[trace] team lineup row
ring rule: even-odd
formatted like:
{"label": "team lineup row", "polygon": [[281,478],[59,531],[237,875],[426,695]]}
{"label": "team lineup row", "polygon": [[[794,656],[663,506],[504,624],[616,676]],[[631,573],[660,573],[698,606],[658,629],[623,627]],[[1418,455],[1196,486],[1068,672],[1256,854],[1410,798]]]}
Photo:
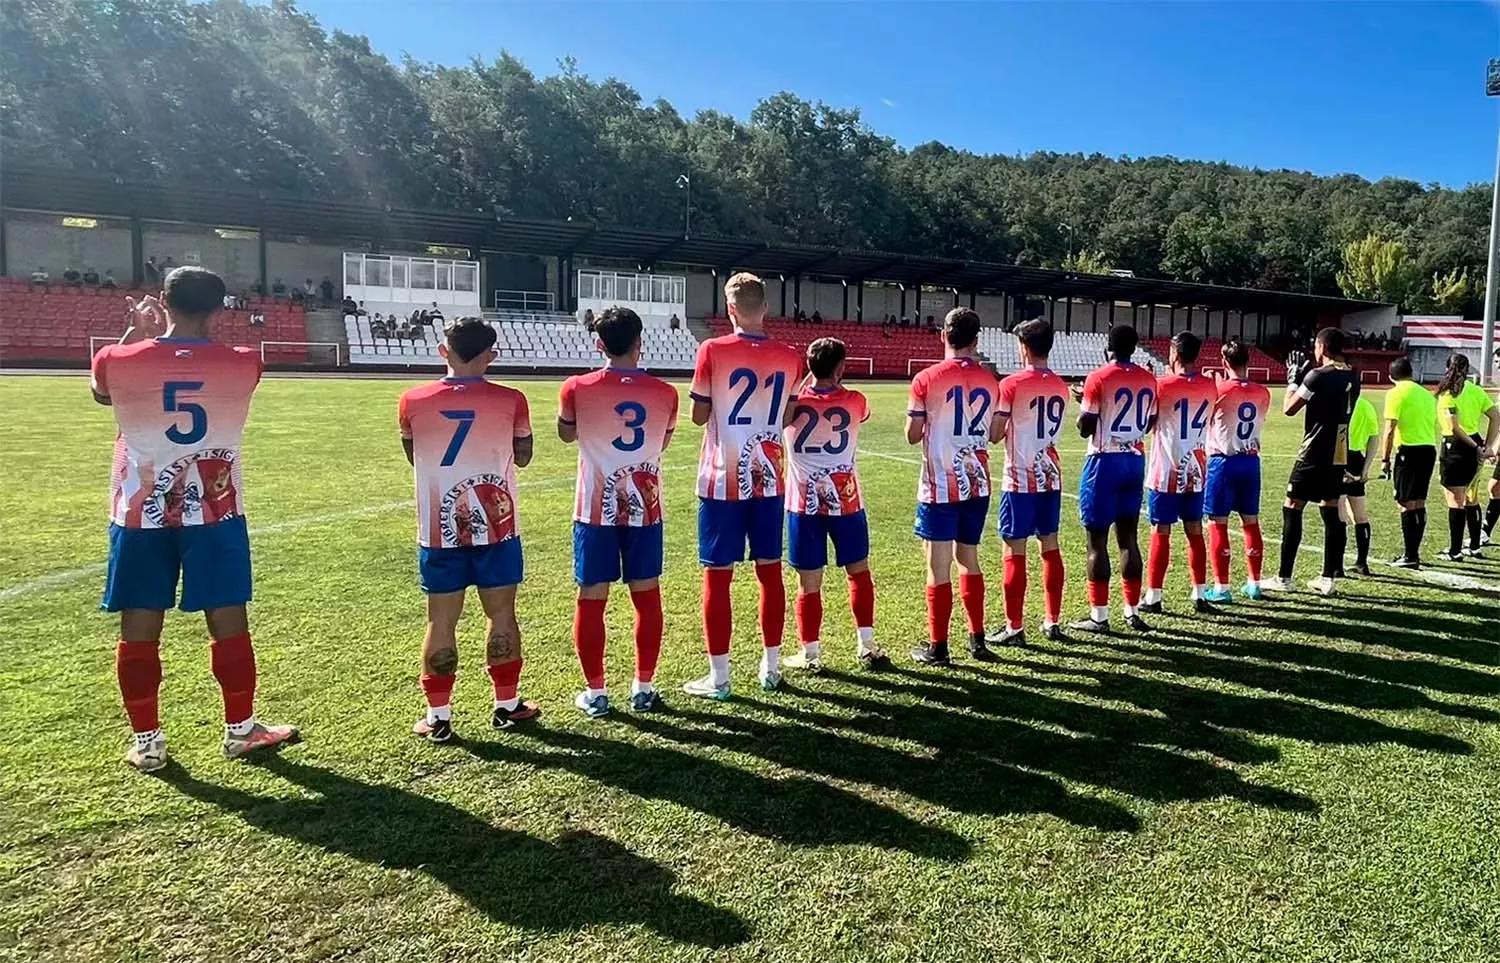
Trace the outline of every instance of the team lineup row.
{"label": "team lineup row", "polygon": [[[989,646],[1022,640],[1027,542],[1040,542],[1046,637],[1062,639],[1061,473],[1057,450],[1070,390],[1082,402],[1077,427],[1089,445],[1077,498],[1088,539],[1089,616],[1069,625],[1074,632],[1109,632],[1110,532],[1118,541],[1125,624],[1146,632],[1142,614],[1160,610],[1173,526],[1185,528],[1196,610],[1230,600],[1228,518],[1238,514],[1245,536],[1248,597],[1290,586],[1305,503],[1317,502],[1326,528],[1324,571],[1313,587],[1331,593],[1344,561],[1343,497],[1355,519],[1359,569],[1367,565],[1368,525],[1362,498],[1380,422],[1341,357],[1340,332],[1320,332],[1314,370],[1293,372],[1283,412],[1306,411],[1306,434],[1286,491],[1281,569],[1275,579],[1261,580],[1259,446],[1271,392],[1245,378],[1248,354],[1232,341],[1223,351],[1230,377],[1215,380],[1198,373],[1199,339],[1188,333],[1174,339],[1170,373],[1160,378],[1131,363],[1137,333],[1124,325],[1111,331],[1109,360],[1074,390],[1046,367],[1053,330],[1040,320],[1015,329],[1024,369],[999,381],[975,357],[981,319],[970,309],[955,309],[944,321],[945,359],[912,380],[906,438],[921,449],[915,530],[925,548],[929,639],[910,654],[920,663],[947,664],[955,566],[971,657],[990,658]],[[205,339],[223,282],[209,272],[184,267],[168,276],[162,299],[143,298],[121,343],[99,352],[92,367],[95,398],[113,406],[120,432],[112,475],[110,555],[103,607],[122,616],[116,673],[134,734],[126,761],[146,771],[166,764],[157,709],[160,630],[182,578],[180,609],[205,612],[225,705],[225,754],[233,757],[295,738],[294,727],[262,725],[254,716],[255,665],[245,609],[252,589],[237,453],[260,367],[256,356]],[[742,273],[724,286],[734,333],[701,344],[690,392],[692,421],[704,427],[696,484],[708,674],[683,686],[691,696],[729,699],[730,586],[736,564],[752,561],[759,589],[760,685],[777,689],[784,669],[820,670],[823,574],[830,558],[847,573],[859,663],[877,669],[890,661],[875,641],[875,589],[868,562],[869,536],[856,460],[867,399],[843,384],[844,345],[823,338],[802,354],[764,335],[764,285]],[[420,580],[428,601],[420,680],[427,705],[413,732],[435,742],[453,738],[452,695],[458,663],[456,631],[468,587],[475,586],[487,620],[486,664],[494,686],[492,725],[504,729],[540,712],[519,694],[522,659],[514,601],[524,570],[515,499],[516,469],[530,463],[535,442],[526,397],[483,376],[494,358],[495,331],[483,323],[457,323],[445,333],[446,378],[402,394],[397,419],[416,482]],[[575,645],[586,684],[575,705],[591,718],[611,711],[604,677],[605,607],[612,583],[625,581],[635,611],[632,709],[650,712],[663,704],[653,682],[662,639],[661,457],[677,425],[678,390],[638,368],[642,322],[632,311],[615,308],[595,320],[604,367],[566,380],[560,395],[557,435],[580,448],[574,513]],[[1444,430],[1443,486],[1459,492],[1460,535],[1471,522],[1471,551],[1480,538],[1468,500],[1482,458],[1493,456],[1500,419],[1486,394],[1454,389],[1442,423],[1431,409],[1432,433]],[[1436,457],[1423,459],[1417,400],[1387,401],[1386,458],[1394,461],[1403,514],[1417,518]],[[987,637],[979,550],[994,491],[1004,549],[1004,629]],[[797,571],[797,653],[781,658],[786,606],[782,557]],[[1136,529],[1144,506],[1153,529],[1146,573]],[[1003,444],[1003,468],[990,471],[991,443]]]}

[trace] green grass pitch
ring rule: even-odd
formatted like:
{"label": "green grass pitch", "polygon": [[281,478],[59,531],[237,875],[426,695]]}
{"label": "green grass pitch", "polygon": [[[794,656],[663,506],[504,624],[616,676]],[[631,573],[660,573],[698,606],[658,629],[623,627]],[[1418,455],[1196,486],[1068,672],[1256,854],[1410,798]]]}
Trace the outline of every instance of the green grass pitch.
{"label": "green grass pitch", "polygon": [[[476,604],[465,623],[455,717],[462,744],[432,747],[407,734],[422,705],[416,675],[424,606],[416,585],[410,471],[401,454],[393,408],[404,381],[269,378],[259,391],[245,443],[247,500],[254,541],[261,716],[302,726],[305,742],[254,765],[218,759],[220,708],[199,618],[172,616],[164,642],[163,719],[177,764],[161,779],[131,773],[120,760],[127,732],[113,676],[114,619],[98,612],[112,420],[78,376],[0,378],[0,652],[0,960],[179,961],[648,960],[1480,961],[1500,958],[1500,551],[1442,583],[1385,568],[1327,600],[1302,592],[1206,618],[1186,617],[1185,546],[1178,535],[1165,615],[1153,633],[1055,645],[1039,642],[1040,574],[1032,556],[1031,643],[991,666],[917,671],[903,653],[925,634],[921,553],[911,532],[916,466],[902,435],[904,385],[873,385],[860,462],[872,519],[879,639],[899,660],[888,675],[858,673],[843,579],[826,584],[825,675],[768,695],[755,688],[754,579],[736,579],[735,700],[690,703],[677,684],[702,672],[693,472],[701,432],[685,420],[667,457],[667,639],[659,678],[670,714],[586,721],[574,709],[570,517],[575,452],[553,434],[557,383],[527,381],[539,443],[519,496],[528,578],[519,598],[526,662],[522,689],[545,708],[535,725],[492,733]],[[1274,414],[1265,449],[1268,556],[1280,527],[1278,503],[1301,423]],[[618,591],[609,609],[611,687],[621,703],[630,670],[629,603]],[[1069,502],[1063,532],[1070,618],[1083,613],[1083,537]],[[1395,555],[1400,535],[1387,483],[1371,482],[1377,560]],[[992,626],[1000,610],[998,542],[986,543]],[[1428,554],[1445,538],[1445,514],[1434,488]],[[1083,443],[1070,433],[1063,453],[1070,486],[1076,481]],[[1314,550],[1302,557],[1299,580],[1319,574]]]}

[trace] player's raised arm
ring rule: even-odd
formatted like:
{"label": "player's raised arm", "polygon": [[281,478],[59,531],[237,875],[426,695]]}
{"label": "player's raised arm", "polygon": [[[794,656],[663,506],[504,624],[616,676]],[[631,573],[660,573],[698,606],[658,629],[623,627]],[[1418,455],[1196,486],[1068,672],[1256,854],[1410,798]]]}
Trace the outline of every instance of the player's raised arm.
{"label": "player's raised arm", "polygon": [[564,383],[560,391],[559,400],[559,412],[557,418],[557,430],[558,436],[564,443],[574,443],[577,439],[576,411],[573,392],[575,383],[573,379],[569,378]]}
{"label": "player's raised arm", "polygon": [[90,386],[93,397],[96,403],[107,406],[113,405],[107,386],[107,365],[109,354],[108,348],[104,348],[94,355],[91,361],[91,373]]}
{"label": "player's raised arm", "polygon": [[398,421],[402,445],[406,459],[410,465],[414,465],[414,447],[412,426],[407,408],[407,396],[403,394],[398,401]]}
{"label": "player's raised arm", "polygon": [[534,453],[534,437],[529,415],[529,405],[524,395],[519,395],[517,403],[514,427],[513,448],[515,465],[522,469],[531,463]]}
{"label": "player's raised arm", "polygon": [[1316,369],[1312,369],[1309,361],[1291,372],[1283,404],[1283,415],[1292,416],[1299,412],[1313,396],[1318,376]]}
{"label": "player's raised arm", "polygon": [[1076,423],[1080,436],[1086,438],[1093,437],[1098,429],[1100,396],[1099,379],[1096,372],[1090,374],[1085,380],[1082,387],[1074,392],[1075,396],[1079,401],[1081,408]]}

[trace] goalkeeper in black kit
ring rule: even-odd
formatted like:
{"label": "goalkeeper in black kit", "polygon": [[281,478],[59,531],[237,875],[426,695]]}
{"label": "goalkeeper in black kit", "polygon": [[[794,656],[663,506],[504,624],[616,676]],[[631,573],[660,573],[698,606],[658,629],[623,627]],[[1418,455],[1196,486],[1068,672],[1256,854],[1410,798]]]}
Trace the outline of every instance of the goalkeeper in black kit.
{"label": "goalkeeper in black kit", "polygon": [[1357,375],[1344,361],[1344,333],[1334,327],[1319,330],[1314,345],[1314,360],[1289,371],[1289,383],[1282,410],[1288,417],[1305,410],[1304,437],[1287,485],[1283,513],[1283,531],[1278,578],[1268,581],[1265,588],[1287,592],[1294,588],[1292,577],[1302,538],[1304,505],[1317,502],[1324,527],[1323,572],[1308,586],[1326,596],[1335,592],[1335,579],[1342,569],[1348,527],[1339,514],[1339,501],[1349,460],[1349,422],[1361,389]]}

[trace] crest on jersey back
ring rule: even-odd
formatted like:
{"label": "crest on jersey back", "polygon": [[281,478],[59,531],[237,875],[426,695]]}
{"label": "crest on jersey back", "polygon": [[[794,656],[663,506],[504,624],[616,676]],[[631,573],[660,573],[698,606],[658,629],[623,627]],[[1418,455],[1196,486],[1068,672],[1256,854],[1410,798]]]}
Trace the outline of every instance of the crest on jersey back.
{"label": "crest on jersey back", "polygon": [[956,480],[959,498],[965,500],[972,498],[989,496],[990,492],[988,461],[988,449],[978,446],[962,446],[955,451],[952,464],[953,473]]}
{"label": "crest on jersey back", "polygon": [[443,544],[464,546],[473,545],[481,536],[491,545],[512,537],[516,534],[514,500],[502,475],[486,473],[465,479],[446,492],[440,503],[439,524]]}
{"label": "crest on jersey back", "polygon": [[238,501],[233,472],[236,455],[234,449],[214,448],[191,453],[174,461],[158,472],[148,496],[142,504],[142,515],[156,527],[180,527],[185,517],[198,514],[205,525],[237,515]]}
{"label": "crest on jersey back", "polygon": [[660,493],[660,477],[656,465],[641,463],[621,467],[604,479],[601,503],[603,524],[610,525],[628,524],[653,525],[663,520]]}
{"label": "crest on jersey back", "polygon": [[741,448],[737,484],[741,498],[763,497],[774,493],[780,473],[783,457],[783,447],[781,433],[774,431],[761,431],[749,438]]}

